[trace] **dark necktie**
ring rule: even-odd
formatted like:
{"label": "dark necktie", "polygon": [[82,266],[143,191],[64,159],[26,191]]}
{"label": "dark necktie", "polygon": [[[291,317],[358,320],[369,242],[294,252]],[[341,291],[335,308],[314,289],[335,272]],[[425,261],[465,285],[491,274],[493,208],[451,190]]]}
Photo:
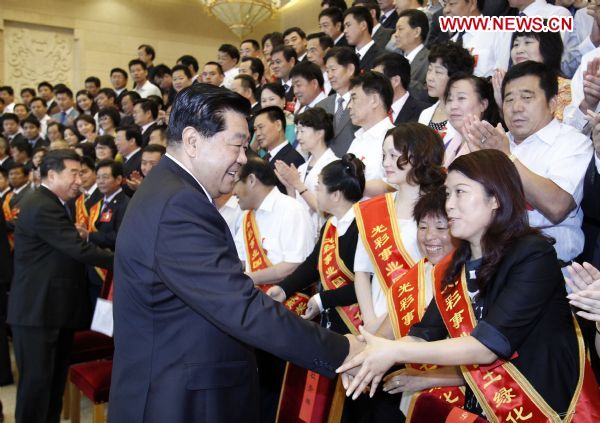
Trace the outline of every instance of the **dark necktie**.
{"label": "dark necktie", "polygon": [[67,115],[65,111],[62,111],[60,114],[60,123],[64,125],[66,121],[66,117]]}
{"label": "dark necktie", "polygon": [[462,47],[463,45],[463,39],[465,32],[466,31],[462,31],[458,33],[458,37],[457,38],[456,43]]}
{"label": "dark necktie", "polygon": [[271,160],[271,156],[269,152],[267,152],[263,157],[264,160],[268,162]]}
{"label": "dark necktie", "polygon": [[68,217],[71,222],[75,221],[73,219],[73,217],[71,211],[68,204],[66,203],[65,202],[64,207],[65,209]]}
{"label": "dark necktie", "polygon": [[343,97],[339,96],[337,100],[337,109],[334,116],[334,127],[339,127],[340,122],[344,112],[344,101]]}

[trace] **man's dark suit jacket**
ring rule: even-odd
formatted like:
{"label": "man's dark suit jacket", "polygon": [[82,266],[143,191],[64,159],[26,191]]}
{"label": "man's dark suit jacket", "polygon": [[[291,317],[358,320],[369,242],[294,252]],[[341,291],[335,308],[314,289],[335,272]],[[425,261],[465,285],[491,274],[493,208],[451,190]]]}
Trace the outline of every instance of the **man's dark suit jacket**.
{"label": "man's dark suit jacket", "polygon": [[27,143],[27,141],[25,137],[20,133],[18,133],[11,138],[10,139],[6,137],[6,138],[10,145],[11,146],[15,145],[19,143]]}
{"label": "man's dark suit jacket", "polygon": [[110,397],[109,422],[258,422],[258,380],[254,346],[331,378],[348,351],[348,342],[339,335],[325,331],[313,323],[302,320],[255,288],[251,280],[244,275],[227,224],[201,187],[187,171],[165,156],[153,170],[131,201],[117,239],[114,288],[115,349]]}
{"label": "man's dark suit jacket", "polygon": [[[354,138],[354,134],[359,128],[353,125],[350,118],[349,109],[346,107],[337,125],[334,117],[334,137],[331,141],[329,146],[336,155],[338,157],[342,157],[347,151]],[[316,106],[324,109],[328,114],[335,115],[336,94],[329,96],[318,103]]]}
{"label": "man's dark suit jacket", "polygon": [[383,48],[378,47],[377,44],[373,44],[367,51],[364,56],[360,58],[359,66],[361,71],[369,71],[373,68],[373,64],[375,60],[380,54],[384,52]]}
{"label": "man's dark suit jacket", "polygon": [[396,126],[401,123],[412,122],[417,122],[422,110],[430,106],[428,104],[420,101],[414,98],[412,94],[409,94],[408,98],[399,113],[394,122]]}
{"label": "man's dark suit jacket", "polygon": [[334,43],[334,47],[347,47],[348,45],[348,43],[345,37],[346,36],[342,36],[338,41]]}
{"label": "man's dark suit jacket", "polygon": [[82,329],[89,325],[91,311],[84,272],[86,264],[112,269],[112,253],[101,249],[81,239],[59,198],[46,187],[42,186],[23,200],[19,217],[16,222],[14,260],[14,275],[8,309],[8,323],[13,325],[52,328]]}
{"label": "man's dark suit jacket", "polygon": [[585,236],[584,249],[577,261],[587,261],[591,263],[596,267],[600,267],[600,246],[597,241],[600,241],[600,174],[596,171],[595,158],[593,155],[584,178],[583,199],[581,203],[581,207],[584,215],[582,227]]}
{"label": "man's dark suit jacket", "polygon": [[14,160],[11,158],[13,157],[8,157],[0,166],[8,172],[14,163]]}
{"label": "man's dark suit jacket", "polygon": [[[275,156],[270,158],[269,163],[271,168],[275,169],[275,165],[276,161],[280,160],[289,165],[295,164],[296,169],[305,162],[305,161],[301,154],[296,151],[287,141],[286,144]],[[279,180],[277,185],[279,189],[282,193],[287,194],[287,191],[285,187]]]}
{"label": "man's dark suit jacket", "polygon": [[425,47],[419,51],[411,63],[411,82],[409,86],[409,90],[414,97],[421,101],[430,103],[431,101],[427,92],[426,81],[427,70],[429,65],[429,60],[428,58],[430,50]]}
{"label": "man's dark suit jacket", "polygon": [[152,131],[156,128],[157,124],[155,123],[154,123],[148,127],[142,134],[142,136],[143,142],[142,147],[145,147],[147,145],[148,145]]}
{"label": "man's dark suit jacket", "polygon": [[[135,171],[141,172],[141,162],[142,150],[140,150],[123,163],[123,167],[124,173],[125,178],[129,178],[134,170]],[[124,192],[130,197],[136,192],[130,189],[125,183],[123,187]]]}
{"label": "man's dark suit jacket", "polygon": [[43,147],[48,147],[50,143],[49,140],[46,139],[40,136],[35,142],[32,146],[32,150],[33,152],[36,148]]}
{"label": "man's dark suit jacket", "polygon": [[380,24],[385,28],[392,29],[394,32],[396,29],[396,25],[399,18],[399,16],[396,10],[395,10]]}
{"label": "man's dark suit jacket", "polygon": [[372,37],[375,43],[382,53],[385,51],[385,48],[389,41],[395,30],[393,30],[382,26],[378,28],[378,29]]}
{"label": "man's dark suit jacket", "polygon": [[[9,206],[11,209],[16,208],[21,208],[21,204],[25,198],[34,193],[35,191],[31,183],[28,183],[27,187],[22,189],[19,193],[13,194],[9,202]],[[6,223],[8,228],[11,232],[15,229],[15,225],[14,221],[10,221]]]}
{"label": "man's dark suit jacket", "polygon": [[122,191],[118,194],[117,194],[103,210],[96,221],[95,224],[97,231],[89,234],[89,241],[102,248],[107,248],[114,251],[118,231],[122,222],[129,202],[129,197]]}

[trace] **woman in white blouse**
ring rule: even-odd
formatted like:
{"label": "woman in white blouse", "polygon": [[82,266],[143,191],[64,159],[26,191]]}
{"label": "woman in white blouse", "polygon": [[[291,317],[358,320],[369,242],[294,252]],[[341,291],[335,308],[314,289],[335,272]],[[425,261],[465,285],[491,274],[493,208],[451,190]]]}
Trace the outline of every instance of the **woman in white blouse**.
{"label": "woman in white blouse", "polygon": [[286,187],[288,195],[296,197],[300,203],[304,205],[309,212],[315,228],[315,233],[318,233],[325,220],[320,211],[318,210],[315,191],[318,180],[318,176],[323,168],[328,164],[338,159],[328,146],[334,135],[332,116],[320,108],[313,108],[296,116],[295,121],[298,142],[301,148],[309,153],[309,159],[297,169],[292,165],[290,166],[282,161],[275,162],[277,176]]}

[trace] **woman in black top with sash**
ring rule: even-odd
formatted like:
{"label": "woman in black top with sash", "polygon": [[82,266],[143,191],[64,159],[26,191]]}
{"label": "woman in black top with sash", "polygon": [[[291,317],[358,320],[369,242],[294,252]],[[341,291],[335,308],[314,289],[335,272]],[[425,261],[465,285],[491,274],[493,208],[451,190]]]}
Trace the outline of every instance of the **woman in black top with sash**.
{"label": "woman in black top with sash", "polygon": [[346,378],[347,393],[356,396],[370,383],[374,390],[387,370],[396,363],[425,363],[443,365],[459,365],[468,387],[465,404],[468,411],[483,415],[491,422],[545,422],[572,421],[578,423],[600,421],[600,392],[586,357],[580,330],[569,308],[563,277],[551,242],[528,224],[523,188],[516,167],[505,154],[495,150],[485,150],[461,156],[450,165],[446,185],[447,199],[446,206],[452,235],[461,240],[458,249],[437,265],[434,271],[435,299],[429,306],[421,322],[413,327],[408,336],[399,341],[391,341],[373,336],[363,331],[368,345],[364,351],[338,370],[345,371],[363,365],[350,383]]}

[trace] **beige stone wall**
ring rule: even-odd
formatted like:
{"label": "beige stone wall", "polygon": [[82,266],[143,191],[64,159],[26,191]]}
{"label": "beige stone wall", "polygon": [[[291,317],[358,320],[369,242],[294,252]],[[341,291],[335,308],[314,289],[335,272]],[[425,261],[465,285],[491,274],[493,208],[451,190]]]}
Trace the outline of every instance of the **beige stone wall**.
{"label": "beige stone wall", "polygon": [[[238,44],[240,40],[215,18],[207,16],[200,4],[199,0],[0,0],[0,83],[12,84],[16,90],[38,81],[37,70],[48,66],[47,62],[35,63],[43,55],[37,55],[33,62],[28,63],[30,69],[17,78],[6,60],[9,52],[14,59],[14,52],[22,47],[8,46],[6,34],[18,28],[34,32],[45,40],[58,34],[72,34],[72,57],[63,60],[73,60],[69,77],[70,81],[50,81],[68,83],[77,89],[83,86],[83,80],[90,75],[97,75],[107,86],[109,72],[112,67],[118,66],[126,68],[128,61],[136,56],[137,46],[142,43],[152,44],[158,53],[155,63],[165,63],[172,66],[178,57],[184,54],[193,54],[201,62],[216,59],[216,49],[219,44],[226,42]],[[318,30],[317,19],[320,0],[293,0],[278,13],[258,26],[250,36],[260,40],[262,34],[292,26],[301,26],[308,33]],[[22,75],[28,73],[30,81]],[[48,36],[40,36],[46,30]],[[29,45],[33,50],[37,47]]]}

